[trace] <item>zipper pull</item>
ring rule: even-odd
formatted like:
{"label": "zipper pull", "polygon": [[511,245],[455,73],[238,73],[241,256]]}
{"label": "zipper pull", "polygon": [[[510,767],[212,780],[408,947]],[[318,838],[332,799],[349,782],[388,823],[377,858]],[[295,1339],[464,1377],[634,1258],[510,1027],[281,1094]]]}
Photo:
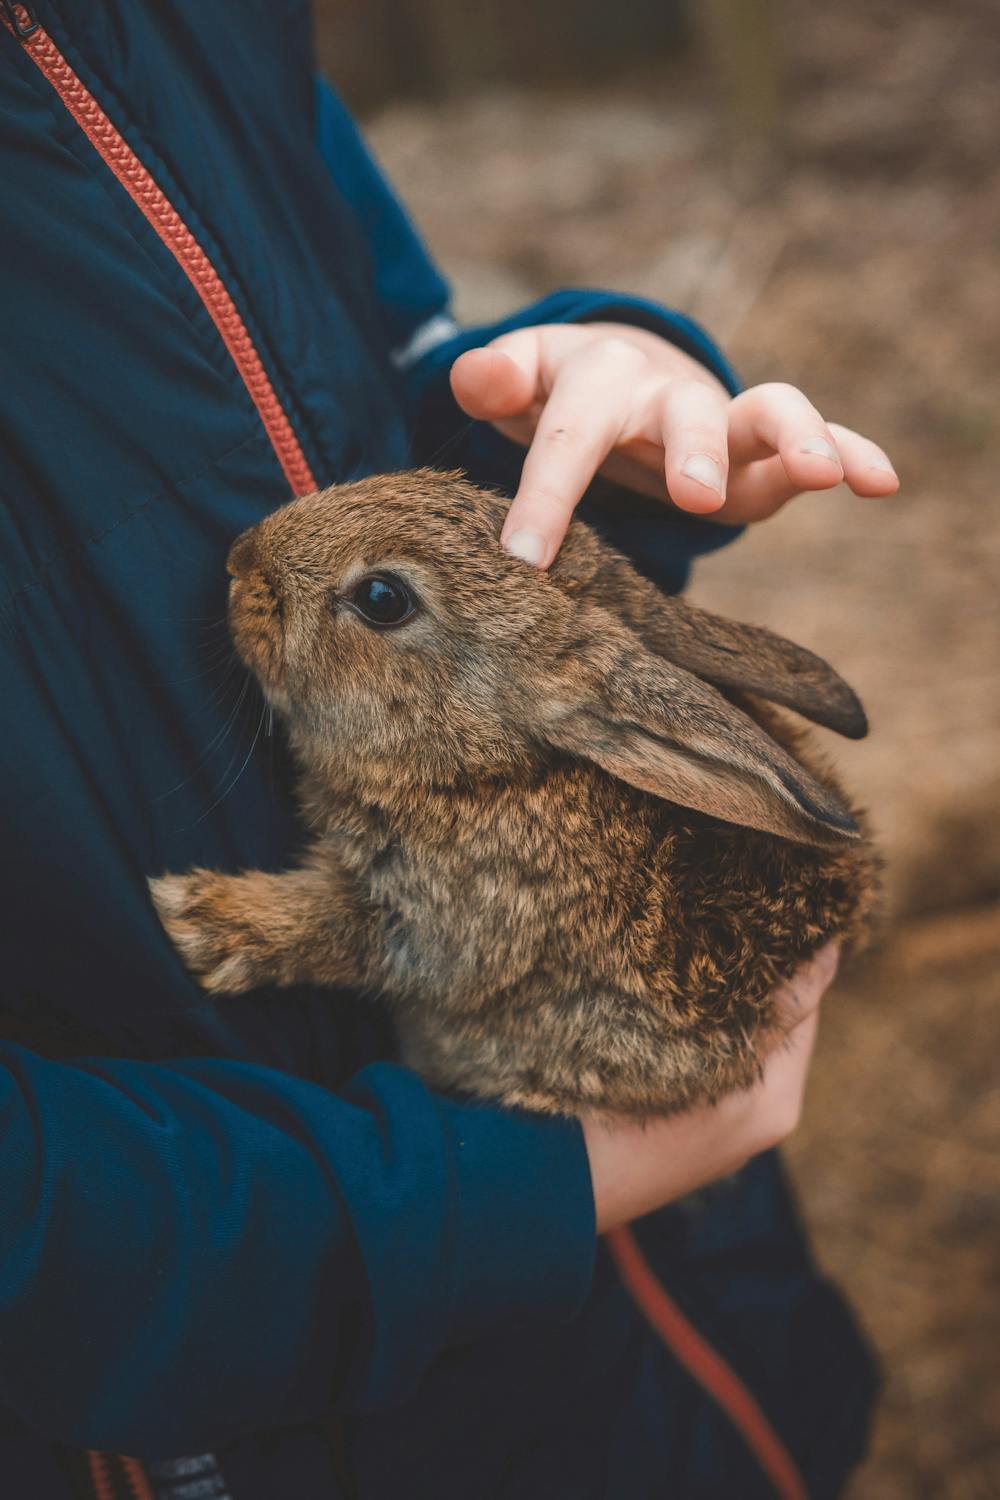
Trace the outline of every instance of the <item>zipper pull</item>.
{"label": "zipper pull", "polygon": [[22,3],[14,3],[14,0],[0,0],[7,24],[18,39],[23,42],[32,36],[39,30],[40,24],[32,6]]}

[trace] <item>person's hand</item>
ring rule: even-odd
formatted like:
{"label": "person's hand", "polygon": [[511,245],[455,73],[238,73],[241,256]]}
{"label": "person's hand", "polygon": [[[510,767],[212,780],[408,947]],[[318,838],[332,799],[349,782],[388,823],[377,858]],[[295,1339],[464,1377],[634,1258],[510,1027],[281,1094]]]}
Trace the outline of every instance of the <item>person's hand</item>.
{"label": "person's hand", "polygon": [[826,421],[802,393],[790,385],[774,383],[755,386],[733,399],[701,364],[658,335],[623,324],[540,325],[502,335],[487,346],[467,351],[452,365],[451,382],[456,401],[470,417],[487,421],[528,448],[519,487],[503,529],[502,542],[508,551],[542,568],[553,562],[576,505],[597,473],[698,516],[738,523],[766,519],[799,492],[825,490],[845,480],[859,496],[880,497],[895,493],[899,481],[885,453],[865,436]]}
{"label": "person's hand", "polygon": [[749,1090],[726,1096],[714,1106],[704,1106],[646,1125],[591,1114],[581,1120],[590,1163],[598,1232],[604,1232],[651,1211],[734,1172],[756,1154],[781,1143],[798,1125],[818,1021],[818,1005],[837,970],[838,948],[830,943],[805,964],[776,994],[782,1030],[766,1058],[761,1081]]}

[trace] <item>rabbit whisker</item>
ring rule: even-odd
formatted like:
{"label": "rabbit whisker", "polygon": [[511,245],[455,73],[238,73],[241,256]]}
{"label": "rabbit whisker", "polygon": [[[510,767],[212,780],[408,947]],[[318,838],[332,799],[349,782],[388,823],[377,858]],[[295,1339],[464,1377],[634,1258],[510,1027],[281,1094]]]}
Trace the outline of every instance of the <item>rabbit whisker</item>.
{"label": "rabbit whisker", "polygon": [[[200,755],[190,773],[175,785],[156,797],[153,801],[158,802],[176,793],[189,784],[197,773],[207,762],[228,736],[250,690],[252,679],[247,675],[236,701],[222,726],[211,739]],[[227,674],[227,681],[221,686],[227,686],[229,678]]]}
{"label": "rabbit whisker", "polygon": [[265,721],[266,713],[265,707],[262,706],[260,717],[250,746],[239,770],[222,792],[190,827],[197,827],[232,791],[242,777],[252,757],[260,736]]}

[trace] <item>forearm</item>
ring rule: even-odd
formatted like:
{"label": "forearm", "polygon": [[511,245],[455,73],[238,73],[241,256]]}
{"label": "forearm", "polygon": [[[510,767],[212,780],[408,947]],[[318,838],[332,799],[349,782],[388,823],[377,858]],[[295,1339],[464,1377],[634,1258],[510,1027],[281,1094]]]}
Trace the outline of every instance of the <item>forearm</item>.
{"label": "forearm", "polygon": [[0,1050],[0,1185],[6,1210],[0,1223],[0,1258],[5,1270],[0,1316],[0,1401],[48,1437],[71,1444],[151,1455],[213,1446],[248,1428],[325,1418],[337,1411],[377,1406],[407,1387],[443,1348],[520,1316],[568,1316],[587,1292],[593,1246],[593,1212],[585,1155],[576,1126],[463,1108],[428,1092],[414,1075],[388,1065],[367,1069],[338,1095],[273,1070],[214,1060],[159,1065],[100,1060],[60,1065],[10,1046]]}

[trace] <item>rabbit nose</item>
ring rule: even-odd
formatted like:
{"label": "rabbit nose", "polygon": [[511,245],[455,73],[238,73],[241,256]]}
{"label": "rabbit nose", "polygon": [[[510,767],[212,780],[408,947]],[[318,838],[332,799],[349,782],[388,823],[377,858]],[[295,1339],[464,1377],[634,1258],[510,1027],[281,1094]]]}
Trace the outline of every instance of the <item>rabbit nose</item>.
{"label": "rabbit nose", "polygon": [[246,578],[253,569],[257,560],[257,544],[253,531],[248,531],[239,536],[231,547],[226,564],[227,570],[232,577],[239,579]]}

